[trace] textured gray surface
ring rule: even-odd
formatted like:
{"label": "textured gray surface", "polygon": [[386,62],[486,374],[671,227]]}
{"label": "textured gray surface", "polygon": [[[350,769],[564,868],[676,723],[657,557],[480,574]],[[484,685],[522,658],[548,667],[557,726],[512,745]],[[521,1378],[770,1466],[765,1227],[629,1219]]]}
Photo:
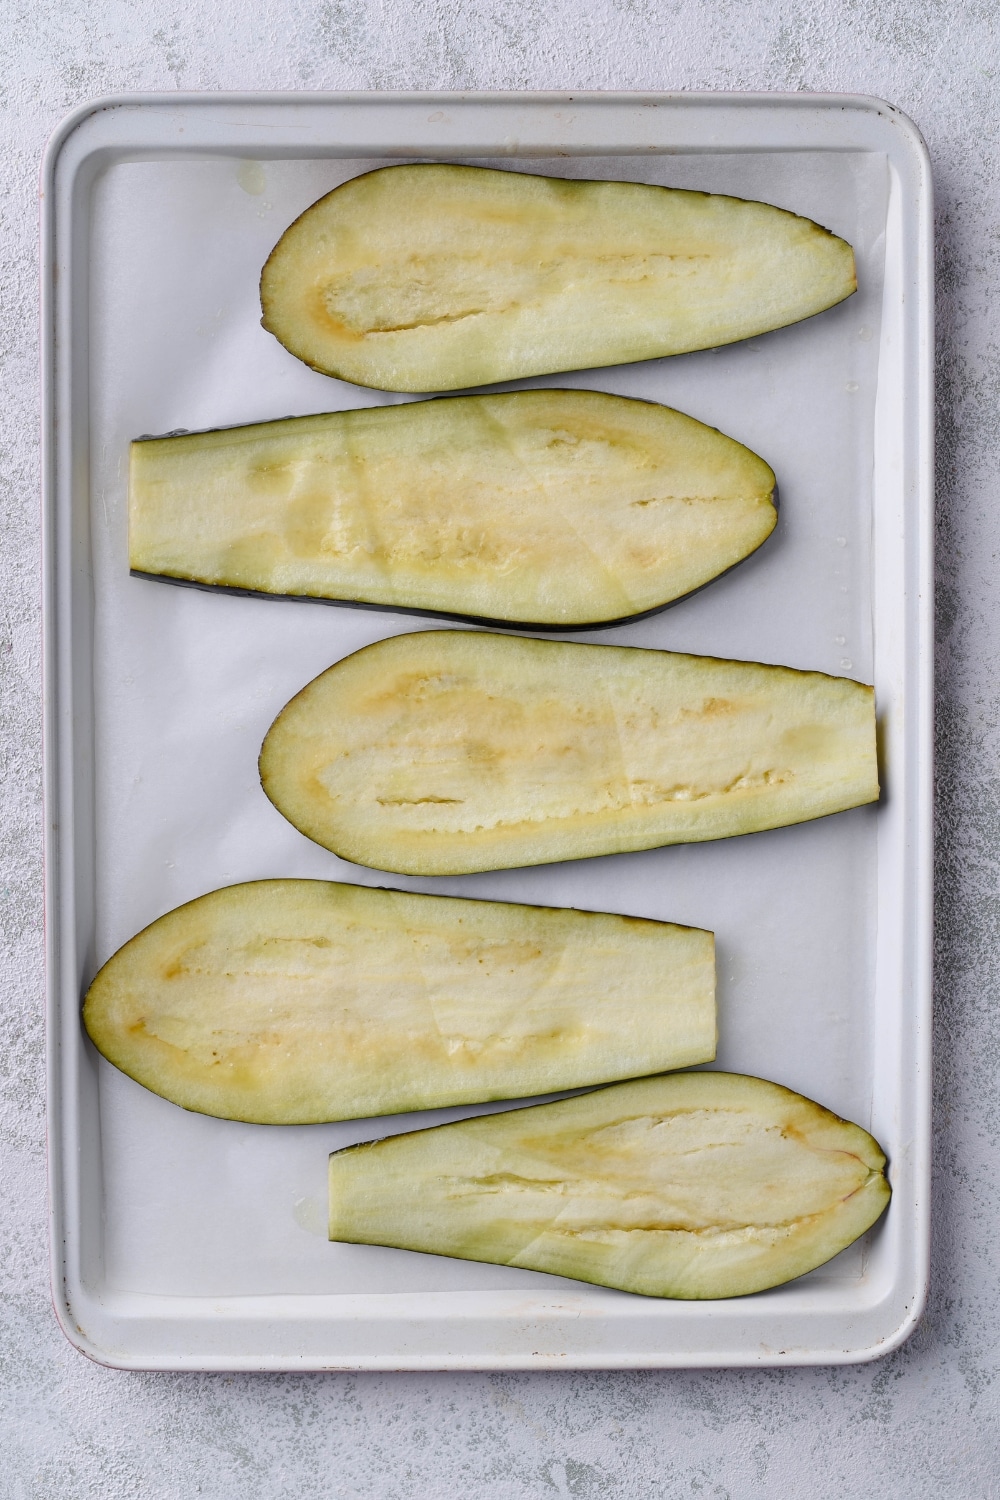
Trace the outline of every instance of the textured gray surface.
{"label": "textured gray surface", "polygon": [[[86,7],[81,0],[8,0],[0,17],[0,106],[3,110],[0,475],[3,588],[0,598],[3,1042],[0,1052],[0,1123],[4,1227],[0,1265],[0,1494],[21,1497],[342,1497],[682,1497],[995,1497],[1000,1495],[1000,1264],[998,1041],[993,1013],[1000,976],[1000,792],[997,570],[1000,530],[1000,159],[995,122],[1000,63],[995,0],[887,0],[876,7],[849,0],[568,0],[441,4],[438,0],[296,0],[280,5],[137,0]],[[36,176],[43,142],[68,109],[95,95],[137,89],[340,88],[709,88],[842,90],[883,95],[912,115],[926,136],[935,166],[939,238],[939,457],[938,461],[939,839],[935,1229],[933,1294],[924,1324],[905,1348],[872,1367],[800,1371],[564,1375],[215,1377],[128,1375],[91,1366],[64,1342],[51,1315],[47,1286],[42,1058],[36,284]]]}

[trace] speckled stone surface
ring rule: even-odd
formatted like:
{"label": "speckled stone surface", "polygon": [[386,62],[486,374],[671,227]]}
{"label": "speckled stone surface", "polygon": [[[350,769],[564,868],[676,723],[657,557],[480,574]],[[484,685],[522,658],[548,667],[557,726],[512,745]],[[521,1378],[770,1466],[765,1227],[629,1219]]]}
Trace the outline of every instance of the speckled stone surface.
{"label": "speckled stone surface", "polygon": [[[157,1],[8,0],[0,15],[0,106],[3,112],[0,461],[0,702],[3,1026],[0,1075],[3,1228],[0,1273],[0,1493],[11,1500],[320,1497],[672,1497],[987,1500],[1000,1495],[1000,1088],[996,1009],[1000,984],[1000,588],[1000,142],[996,126],[1000,65],[996,0],[589,0],[409,0]],[[191,1376],[124,1374],[91,1365],[64,1342],[51,1313],[47,1280],[43,1078],[37,396],[37,168],[45,141],[64,114],[86,98],[134,89],[504,88],[840,90],[884,96],[912,115],[926,137],[935,166],[939,242],[938,675],[939,816],[935,1226],[933,1290],[924,1323],[904,1349],[869,1367],[758,1372],[323,1376]]]}

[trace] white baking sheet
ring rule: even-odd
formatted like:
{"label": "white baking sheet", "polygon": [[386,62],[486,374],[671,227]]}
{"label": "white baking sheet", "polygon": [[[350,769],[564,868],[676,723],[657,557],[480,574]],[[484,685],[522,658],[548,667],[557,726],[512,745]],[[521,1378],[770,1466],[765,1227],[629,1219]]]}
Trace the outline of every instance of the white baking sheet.
{"label": "white baking sheet", "polygon": [[[876,1131],[897,1160],[890,1089],[878,1048],[878,839],[884,806],[733,841],[470,877],[410,879],[354,868],[308,841],[281,818],[260,790],[255,764],[263,734],[280,708],[311,677],[361,644],[440,622],[325,605],[218,595],[129,577],[126,544],[126,454],[132,437],[408,399],[363,390],[307,370],[260,328],[257,283],[262,262],[287,223],[335,184],[393,157],[271,159],[191,150],[148,161],[110,154],[94,177],[85,214],[89,248],[85,328],[89,472],[76,500],[88,516],[92,577],[93,919],[80,968],[81,982],[139,928],[179,903],[226,883],[268,876],[314,876],[440,892],[622,911],[713,928],[719,953],[719,1066],[779,1080]],[[854,244],[860,277],[857,296],[811,321],[727,349],[519,384],[579,386],[666,402],[718,427],[763,454],[779,477],[778,531],[751,560],[689,600],[635,625],[573,637],[775,662],[874,680],[876,595],[891,573],[872,556],[880,365],[887,356],[882,304],[891,168],[884,150],[700,150],[694,154],[453,157],[567,176],[626,178],[762,198],[815,219]],[[99,1084],[99,1131],[91,1127],[85,1149],[99,1158],[102,1206],[99,1276],[103,1297],[129,1293],[175,1321],[176,1362],[198,1362],[190,1299],[312,1298],[336,1324],[335,1298],[360,1307],[404,1295],[451,1294],[450,1311],[484,1308],[483,1294],[571,1300],[586,1313],[637,1300],[531,1272],[325,1241],[325,1157],[343,1144],[474,1110],[303,1128],[256,1127],[185,1114],[94,1058]],[[801,1283],[767,1297],[866,1299],[867,1242],[861,1242]],[[662,1321],[661,1363],[683,1363],[691,1310],[643,1302],[643,1312]],[[475,1364],[497,1363],[496,1348],[483,1347]],[[234,1346],[229,1363],[254,1362]],[[324,1362],[338,1362],[335,1333]]]}

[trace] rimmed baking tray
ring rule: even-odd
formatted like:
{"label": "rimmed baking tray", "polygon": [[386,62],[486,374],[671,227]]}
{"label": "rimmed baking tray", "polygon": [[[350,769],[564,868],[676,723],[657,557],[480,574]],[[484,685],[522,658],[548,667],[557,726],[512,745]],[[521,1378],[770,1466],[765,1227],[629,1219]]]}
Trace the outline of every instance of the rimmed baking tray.
{"label": "rimmed baking tray", "polygon": [[[926,152],[912,123],[876,99],[807,95],[360,95],[140,96],[99,102],[74,113],[50,143],[43,174],[47,899],[52,1267],[56,1310],[67,1336],[87,1355],[120,1367],[174,1369],[633,1367],[825,1363],[870,1359],[900,1343],[921,1314],[928,1265],[931,743],[931,184]],[[713,927],[719,944],[721,1067],[762,1074],[800,1090],[871,1129],[888,1151],[894,1200],[884,1221],[860,1244],[791,1286],[744,1299],[691,1305],[643,1299],[527,1272],[324,1241],[324,1165],[330,1148],[414,1124],[414,1118],[288,1129],[245,1126],[188,1114],[145,1092],[99,1060],[80,1029],[80,996],[99,963],[136,930],[179,902],[231,881],[281,874],[385,882],[311,845],[273,810],[256,784],[256,750],[273,715],[312,675],[362,643],[428,623],[393,614],[201,593],[128,576],[125,529],[125,458],[131,437],[393,400],[307,371],[260,328],[255,286],[263,260],[285,225],[326,189],[372,166],[411,158],[471,161],[567,176],[624,177],[761,198],[812,217],[855,243],[861,289],[849,301],[809,322],[722,350],[524,383],[585,386],[664,401],[718,426],[764,454],[778,474],[783,509],[776,536],[728,577],[658,617],[584,638],[779,662],[855,676],[876,683],[885,794],[880,806],[745,839],[461,879],[392,879],[406,888],[634,912]]]}

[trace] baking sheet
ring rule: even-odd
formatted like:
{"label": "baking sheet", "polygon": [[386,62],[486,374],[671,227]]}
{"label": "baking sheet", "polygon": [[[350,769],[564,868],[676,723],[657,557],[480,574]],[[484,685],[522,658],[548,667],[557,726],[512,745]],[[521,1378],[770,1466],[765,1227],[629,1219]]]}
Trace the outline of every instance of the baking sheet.
{"label": "baking sheet", "polygon": [[[92,576],[93,922],[79,972],[82,983],[124,940],[166,910],[221,884],[267,876],[312,876],[444,893],[619,911],[713,928],[719,958],[719,1067],[772,1077],[876,1131],[895,1159],[889,1086],[879,1052],[878,843],[887,805],[741,839],[477,876],[428,879],[387,876],[344,863],[298,834],[262,795],[255,767],[261,739],[276,713],[305,682],[359,645],[437,622],[317,604],[219,595],[128,577],[126,539],[127,446],[132,437],[412,399],[363,390],[306,369],[259,327],[259,268],[285,226],[324,191],[393,157],[273,159],[200,150],[148,161],[109,156],[89,187],[85,345],[89,476],[77,499],[87,515]],[[667,402],[721,429],[764,455],[779,477],[778,530],[754,557],[692,598],[638,624],[569,637],[775,662],[874,680],[876,597],[890,575],[872,551],[879,387],[888,336],[881,316],[891,169],[885,150],[701,150],[692,154],[451,157],[566,176],[624,178],[758,197],[812,218],[851,241],[858,257],[859,293],[816,319],[726,349],[506,385],[582,387]],[[193,1321],[181,1299],[314,1298],[336,1322],[336,1299],[446,1296],[452,1309],[484,1306],[483,1297],[566,1299],[591,1314],[625,1302],[662,1321],[661,1363],[685,1363],[676,1304],[646,1302],[536,1273],[324,1240],[326,1154],[349,1142],[476,1112],[473,1108],[314,1127],[254,1127],[184,1113],[128,1080],[85,1048],[98,1080],[99,1125],[85,1143],[99,1158],[102,1204],[100,1275],[103,1294],[174,1301],[178,1328]],[[866,1297],[868,1237],[799,1283],[767,1298]],[[895,795],[892,764],[883,768],[888,801]],[[485,1346],[476,1363],[497,1362]]]}

